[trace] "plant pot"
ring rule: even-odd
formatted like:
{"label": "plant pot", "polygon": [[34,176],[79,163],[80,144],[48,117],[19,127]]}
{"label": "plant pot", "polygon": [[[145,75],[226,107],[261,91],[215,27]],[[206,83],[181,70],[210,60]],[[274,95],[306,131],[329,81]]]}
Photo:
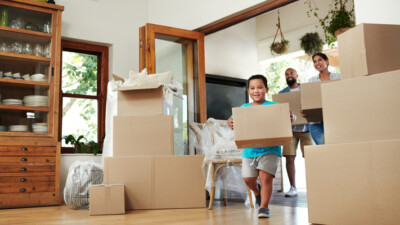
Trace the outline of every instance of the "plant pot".
{"label": "plant pot", "polygon": [[286,43],[275,43],[271,46],[271,50],[277,54],[282,54],[288,51],[289,47],[290,46]]}
{"label": "plant pot", "polygon": [[335,31],[334,34],[335,38],[337,38],[337,36],[341,34],[350,29],[352,28],[350,27],[344,27],[346,28],[342,28]]}

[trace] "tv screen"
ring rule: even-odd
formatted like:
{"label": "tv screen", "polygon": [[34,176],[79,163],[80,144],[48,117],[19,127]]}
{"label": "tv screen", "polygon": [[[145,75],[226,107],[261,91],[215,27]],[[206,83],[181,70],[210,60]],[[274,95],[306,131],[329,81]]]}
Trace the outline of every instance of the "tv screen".
{"label": "tv screen", "polygon": [[206,75],[206,91],[207,113],[207,118],[211,118],[225,120],[229,118],[232,114],[232,107],[239,107],[243,104],[248,102],[248,95],[246,89],[246,80],[225,77],[212,75]]}

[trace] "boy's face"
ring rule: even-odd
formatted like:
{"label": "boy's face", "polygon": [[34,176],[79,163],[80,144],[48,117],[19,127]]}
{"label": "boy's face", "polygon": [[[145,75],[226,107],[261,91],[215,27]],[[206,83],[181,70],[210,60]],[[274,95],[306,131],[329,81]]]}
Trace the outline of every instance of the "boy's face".
{"label": "boy's face", "polygon": [[265,100],[265,96],[268,91],[268,88],[266,87],[261,79],[252,79],[254,80],[250,80],[249,84],[248,93],[253,101],[263,103]]}

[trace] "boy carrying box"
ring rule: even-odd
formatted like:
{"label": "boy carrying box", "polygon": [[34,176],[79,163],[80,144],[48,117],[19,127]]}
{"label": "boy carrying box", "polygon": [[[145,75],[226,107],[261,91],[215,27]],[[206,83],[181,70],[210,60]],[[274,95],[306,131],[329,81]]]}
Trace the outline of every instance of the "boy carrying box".
{"label": "boy carrying box", "polygon": [[[272,194],[273,180],[282,156],[281,146],[275,146],[271,147],[249,148],[243,149],[242,158],[242,175],[245,183],[254,193],[256,197],[256,202],[260,207],[258,214],[258,218],[268,218],[270,215],[270,211],[268,207]],[[247,90],[253,102],[244,104],[240,107],[245,107],[254,106],[276,104],[275,102],[266,101],[265,96],[268,91],[267,79],[262,75],[252,75],[247,82]],[[228,125],[234,130],[233,121],[233,117],[228,118]],[[260,179],[261,187],[257,186],[257,176]],[[292,113],[290,113],[292,121],[293,123]]]}

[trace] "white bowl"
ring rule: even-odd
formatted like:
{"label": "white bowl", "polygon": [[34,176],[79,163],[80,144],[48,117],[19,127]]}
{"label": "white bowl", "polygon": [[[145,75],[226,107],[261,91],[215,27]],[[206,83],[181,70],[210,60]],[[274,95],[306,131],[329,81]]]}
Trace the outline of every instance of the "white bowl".
{"label": "white bowl", "polygon": [[45,75],[43,74],[34,74],[32,75],[31,76],[31,80],[36,81],[44,81]]}

